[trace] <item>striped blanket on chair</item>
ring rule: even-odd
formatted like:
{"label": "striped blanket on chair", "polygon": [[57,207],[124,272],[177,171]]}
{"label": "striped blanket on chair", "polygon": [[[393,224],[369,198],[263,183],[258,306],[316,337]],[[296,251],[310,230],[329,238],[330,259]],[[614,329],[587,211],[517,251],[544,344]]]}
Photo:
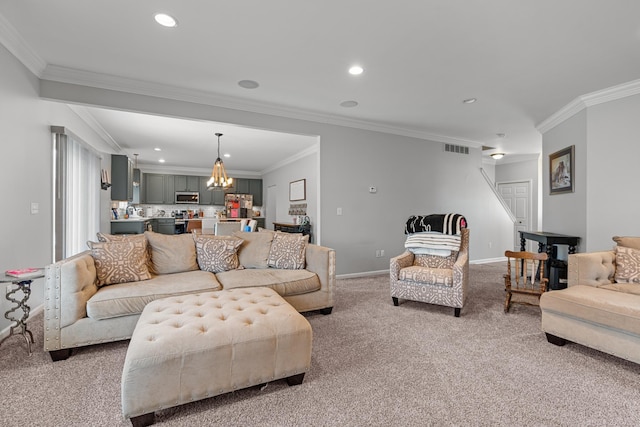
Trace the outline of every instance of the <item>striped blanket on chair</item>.
{"label": "striped blanket on chair", "polygon": [[449,235],[460,235],[462,229],[467,227],[467,222],[464,216],[459,214],[450,213],[448,214],[435,214],[423,216],[424,215],[416,216],[414,215],[410,216],[406,223],[405,230],[405,234],[410,234],[422,232],[438,232]]}

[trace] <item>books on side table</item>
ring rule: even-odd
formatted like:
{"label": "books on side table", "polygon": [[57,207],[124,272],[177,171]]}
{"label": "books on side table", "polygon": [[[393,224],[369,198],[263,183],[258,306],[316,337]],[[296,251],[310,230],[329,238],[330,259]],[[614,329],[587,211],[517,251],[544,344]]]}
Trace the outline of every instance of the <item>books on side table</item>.
{"label": "books on side table", "polygon": [[25,279],[37,277],[42,276],[44,272],[42,268],[25,268],[21,269],[16,269],[6,270],[5,273],[6,276],[13,277],[21,279]]}

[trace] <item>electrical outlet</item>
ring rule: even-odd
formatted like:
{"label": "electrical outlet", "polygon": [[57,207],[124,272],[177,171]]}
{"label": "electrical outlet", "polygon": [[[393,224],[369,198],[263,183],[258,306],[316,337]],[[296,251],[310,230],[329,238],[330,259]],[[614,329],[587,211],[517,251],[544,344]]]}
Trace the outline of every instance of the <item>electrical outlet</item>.
{"label": "electrical outlet", "polygon": [[337,210],[337,215],[339,216],[343,214],[342,208],[340,207],[338,207]]}
{"label": "electrical outlet", "polygon": [[378,249],[380,250],[376,250],[376,258],[379,258],[384,256],[384,250],[382,249]]}
{"label": "electrical outlet", "polygon": [[380,257],[384,257],[385,256],[385,252],[384,249],[381,249],[380,252]]}
{"label": "electrical outlet", "polygon": [[491,240],[488,244],[488,247],[491,248],[492,248],[492,244]]}

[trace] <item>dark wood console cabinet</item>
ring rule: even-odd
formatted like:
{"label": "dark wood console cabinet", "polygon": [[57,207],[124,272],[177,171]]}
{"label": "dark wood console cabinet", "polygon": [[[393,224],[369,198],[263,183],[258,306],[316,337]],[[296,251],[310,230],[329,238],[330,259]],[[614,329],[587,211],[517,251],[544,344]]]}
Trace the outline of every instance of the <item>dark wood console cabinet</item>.
{"label": "dark wood console cabinet", "polygon": [[279,231],[291,233],[301,233],[304,235],[309,235],[309,243],[312,243],[313,235],[312,237],[311,226],[310,224],[302,224],[282,223],[274,222],[273,225],[275,231]]}

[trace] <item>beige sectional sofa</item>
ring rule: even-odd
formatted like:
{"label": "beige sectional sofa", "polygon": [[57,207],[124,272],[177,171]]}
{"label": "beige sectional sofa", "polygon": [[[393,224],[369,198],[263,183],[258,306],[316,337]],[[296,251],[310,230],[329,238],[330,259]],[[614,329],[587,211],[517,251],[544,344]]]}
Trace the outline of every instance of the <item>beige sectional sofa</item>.
{"label": "beige sectional sofa", "polygon": [[[165,297],[245,287],[265,286],[273,289],[299,312],[319,310],[325,315],[332,312],[335,281],[335,252],[330,248],[298,241],[295,252],[285,245],[294,238],[303,239],[301,235],[266,231],[260,232],[236,232],[233,237],[181,235],[169,236],[151,232],[129,238],[101,235],[108,242],[90,243],[93,249],[45,267],[45,280],[44,349],[49,352],[53,360],[68,359],[72,348],[127,339],[131,337],[141,312],[149,302]],[[130,275],[122,265],[128,263],[148,272]],[[136,263],[136,254],[140,253],[140,244],[144,247],[144,267]],[[101,282],[110,280],[109,273],[116,276],[116,283],[105,285]],[[235,258],[226,250],[235,248]],[[104,269],[111,264],[112,270]],[[226,244],[224,251],[219,248]]]}
{"label": "beige sectional sofa", "polygon": [[548,342],[558,345],[564,345],[567,340],[587,346],[640,364],[640,238],[613,237],[618,244],[614,250],[588,253],[580,253],[569,255],[568,266],[568,285],[567,289],[546,292],[541,296],[540,303],[542,314],[542,329],[547,335]]}

